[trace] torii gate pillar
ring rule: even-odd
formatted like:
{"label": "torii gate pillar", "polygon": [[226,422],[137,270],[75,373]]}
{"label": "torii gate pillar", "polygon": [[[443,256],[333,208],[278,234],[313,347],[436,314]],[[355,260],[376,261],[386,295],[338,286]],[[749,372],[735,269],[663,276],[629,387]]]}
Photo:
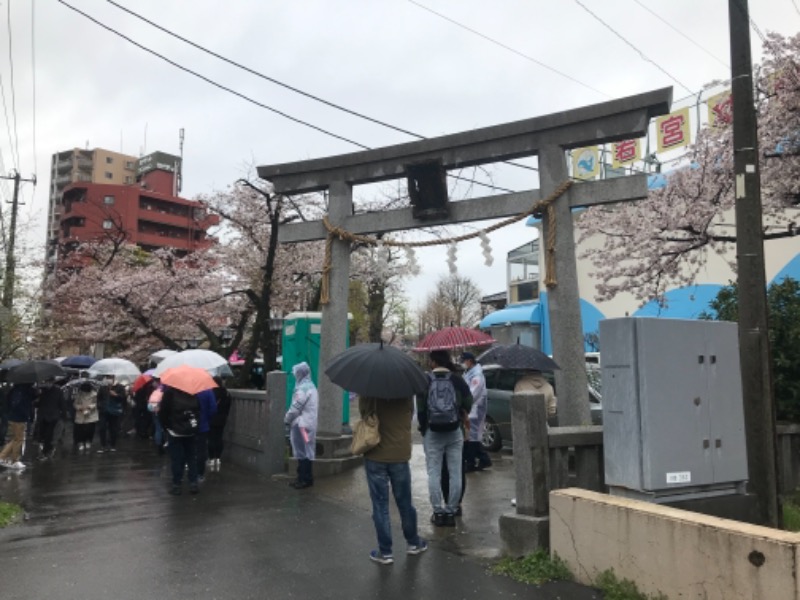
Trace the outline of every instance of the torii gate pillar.
{"label": "torii gate pillar", "polygon": [[[346,349],[350,263],[350,247],[348,242],[333,238],[331,242],[331,269],[329,279],[330,302],[322,305],[320,348],[320,359],[318,387],[320,401],[318,411],[318,430],[320,437],[339,436],[342,432],[342,391],[324,373],[324,366],[329,358],[338,355]],[[347,182],[335,181],[329,185],[329,219],[333,225],[338,225],[353,213],[352,188]]]}

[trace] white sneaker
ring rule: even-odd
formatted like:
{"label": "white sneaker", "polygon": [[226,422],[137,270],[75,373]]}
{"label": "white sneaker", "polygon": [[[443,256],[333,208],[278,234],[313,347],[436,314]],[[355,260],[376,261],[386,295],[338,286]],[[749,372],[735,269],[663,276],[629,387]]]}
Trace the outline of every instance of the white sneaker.
{"label": "white sneaker", "polygon": [[215,459],[215,469],[218,470],[219,470],[220,466],[220,459]]}
{"label": "white sneaker", "polygon": [[18,461],[8,466],[11,468],[11,469],[21,471],[25,469],[26,467],[27,466],[20,461]]}

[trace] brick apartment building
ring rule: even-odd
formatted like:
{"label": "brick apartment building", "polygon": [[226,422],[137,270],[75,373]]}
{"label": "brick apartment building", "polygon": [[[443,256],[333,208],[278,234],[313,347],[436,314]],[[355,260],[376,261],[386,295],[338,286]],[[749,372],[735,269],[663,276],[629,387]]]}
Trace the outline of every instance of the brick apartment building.
{"label": "brick apartment building", "polygon": [[[181,162],[179,157],[159,152],[131,161],[127,156],[96,149],[92,151],[94,163],[92,177],[102,172],[99,181],[88,181],[90,175],[88,165],[80,166],[81,161],[88,161],[82,150],[53,155],[54,170],[60,162],[69,162],[63,156],[68,154],[73,163],[73,170],[64,173],[79,178],[62,186],[58,203],[51,202],[51,217],[59,223],[49,225],[48,264],[51,271],[57,269],[72,249],[82,242],[100,240],[107,236],[124,234],[128,243],[135,244],[146,250],[168,247],[173,248],[181,254],[207,248],[215,241],[207,235],[208,228],[219,223],[218,215],[208,215],[200,203],[179,197],[177,193]],[[119,162],[117,171],[105,170],[115,164]],[[110,181],[116,177],[122,177],[125,183]],[[54,182],[50,189],[59,189]]]}

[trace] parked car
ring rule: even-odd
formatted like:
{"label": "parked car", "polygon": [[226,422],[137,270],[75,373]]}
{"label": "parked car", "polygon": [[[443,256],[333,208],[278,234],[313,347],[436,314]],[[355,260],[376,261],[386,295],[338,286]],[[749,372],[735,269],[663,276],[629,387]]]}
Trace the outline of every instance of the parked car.
{"label": "parked car", "polygon": [[[507,369],[494,365],[486,365],[483,369],[486,380],[488,395],[488,405],[486,421],[482,442],[484,448],[488,451],[498,451],[504,446],[511,446],[512,442],[511,411],[510,402],[516,382],[526,372],[522,370]],[[587,362],[588,396],[592,424],[597,425],[602,424],[601,384],[600,369],[597,363]],[[545,377],[556,387],[551,373],[544,373]],[[551,426],[557,426],[557,415],[549,420]]]}

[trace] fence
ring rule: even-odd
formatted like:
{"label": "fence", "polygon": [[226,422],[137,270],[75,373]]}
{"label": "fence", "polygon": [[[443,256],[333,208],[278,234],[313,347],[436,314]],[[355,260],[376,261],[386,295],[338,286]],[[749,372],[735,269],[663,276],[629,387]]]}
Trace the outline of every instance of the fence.
{"label": "fence", "polygon": [[225,430],[225,459],[235,464],[252,469],[261,474],[270,475],[284,472],[286,468],[286,449],[283,420],[285,412],[285,396],[286,374],[281,372],[268,373],[267,391],[253,390],[230,390],[232,401],[231,410]]}
{"label": "fence", "polygon": [[[547,481],[547,492],[568,487],[574,487],[601,492],[608,492],[604,483],[603,426],[591,426],[589,427],[554,427],[539,431],[540,439],[546,440],[546,447],[539,450],[550,458],[546,467],[546,478],[539,476],[538,481]],[[793,424],[777,426],[777,455],[781,494],[790,494],[800,487],[800,425]],[[542,490],[533,495],[538,498],[546,497]]]}

